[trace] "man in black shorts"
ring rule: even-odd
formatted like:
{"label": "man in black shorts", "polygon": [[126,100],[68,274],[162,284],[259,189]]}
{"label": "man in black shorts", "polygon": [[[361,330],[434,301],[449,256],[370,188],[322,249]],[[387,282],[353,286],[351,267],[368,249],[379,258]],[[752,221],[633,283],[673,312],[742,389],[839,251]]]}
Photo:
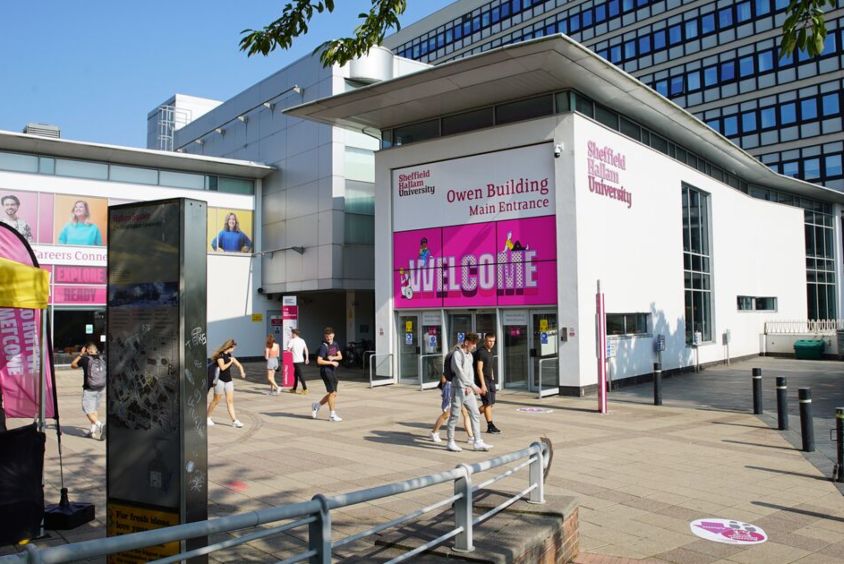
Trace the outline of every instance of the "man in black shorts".
{"label": "man in black shorts", "polygon": [[312,418],[316,419],[321,406],[328,403],[330,411],[329,420],[338,422],[343,420],[336,414],[335,407],[338,383],[335,371],[343,357],[342,356],[340,345],[334,341],[334,329],[327,326],[324,330],[324,341],[319,350],[317,357],[317,363],[320,368],[320,375],[326,387],[326,395],[318,402],[312,402]]}
{"label": "man in black shorts", "polygon": [[496,384],[494,370],[494,363],[492,351],[495,345],[496,337],[494,333],[487,333],[484,338],[483,346],[478,349],[474,354],[475,380],[476,384],[481,390],[481,396],[482,406],[480,410],[484,417],[487,423],[487,433],[498,433],[502,432],[493,424],[493,407],[495,403],[496,389]]}

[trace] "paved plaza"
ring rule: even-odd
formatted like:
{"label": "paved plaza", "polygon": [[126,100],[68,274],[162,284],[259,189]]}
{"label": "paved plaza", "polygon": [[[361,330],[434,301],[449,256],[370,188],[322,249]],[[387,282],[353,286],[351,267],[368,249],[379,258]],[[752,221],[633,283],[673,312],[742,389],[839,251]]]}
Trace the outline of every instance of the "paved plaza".
{"label": "paved plaza", "polygon": [[[578,562],[620,562],[634,560],[687,563],[732,562],[844,563],[844,498],[821,467],[829,447],[827,434],[815,432],[819,447],[827,440],[813,461],[800,452],[791,435],[777,431],[769,414],[761,418],[751,414],[750,371],[755,365],[764,368],[767,414],[774,413],[773,376],[788,376],[791,396],[803,384],[813,383],[816,415],[826,415],[835,404],[844,405],[841,363],[758,358],[665,380],[665,406],[650,405],[651,384],[622,389],[610,395],[610,414],[595,414],[596,399],[552,397],[540,400],[524,392],[500,392],[494,420],[504,433],[484,438],[496,448],[490,453],[469,451],[454,454],[430,440],[429,430],[440,409],[438,390],[420,391],[407,386],[388,386],[370,390],[360,371],[342,371],[337,411],[345,421],[329,422],[324,408],[318,420],[311,419],[310,403],[322,396],[322,385],[312,368],[310,395],[267,395],[260,363],[249,364],[247,381],[236,380],[236,409],[244,429],[231,428],[224,408],[218,408],[209,435],[209,515],[215,517],[310,499],[315,493],[335,494],[449,469],[462,462],[477,461],[526,447],[543,434],[552,440],[555,454],[545,493],[574,496],[579,502],[581,553]],[[84,437],[80,405],[81,371],[60,370],[57,377],[63,426],[64,477],[73,500],[93,502],[97,507],[97,522],[73,531],[51,533],[50,543],[96,538],[104,535],[105,494],[104,483],[105,444]],[[448,492],[450,485],[343,510],[334,517],[335,539],[410,511]],[[770,540],[750,547],[721,544],[696,538],[690,531],[689,522],[704,518],[729,518],[763,527]],[[261,541],[218,557],[224,561],[272,561],[285,549],[304,546],[301,535]],[[59,485],[55,433],[47,441],[47,502],[59,501]],[[526,472],[504,482],[499,489],[514,491],[526,487]],[[364,543],[335,554],[340,558],[354,554]],[[520,412],[523,407],[544,407],[549,413]],[[790,425],[799,438],[799,419],[793,414]]]}

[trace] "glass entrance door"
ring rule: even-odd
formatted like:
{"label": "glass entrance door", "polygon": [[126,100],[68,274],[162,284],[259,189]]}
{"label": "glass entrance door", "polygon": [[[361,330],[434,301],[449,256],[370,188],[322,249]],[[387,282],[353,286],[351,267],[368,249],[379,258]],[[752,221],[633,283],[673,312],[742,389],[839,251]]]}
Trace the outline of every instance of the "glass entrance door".
{"label": "glass entrance door", "polygon": [[503,383],[506,388],[527,388],[529,381],[529,347],[528,316],[526,311],[517,311],[503,310],[502,315],[503,338],[499,337],[499,342],[504,342],[500,354],[504,354],[503,365]]}
{"label": "glass entrance door", "polygon": [[461,344],[466,334],[473,331],[473,317],[471,312],[448,313],[448,332],[449,339],[448,344],[449,350],[455,346]]}
{"label": "glass entrance door", "polygon": [[546,391],[556,394],[559,390],[558,379],[559,368],[558,363],[558,353],[559,339],[556,312],[531,312],[531,341],[532,373],[530,391],[537,391],[541,394]]}
{"label": "glass entrance door", "polygon": [[421,341],[422,353],[419,357],[421,368],[421,376],[420,387],[424,389],[438,386],[443,366],[443,337],[441,312],[435,312],[422,312],[422,334]]}
{"label": "glass entrance door", "polygon": [[400,380],[403,383],[414,384],[418,384],[419,380],[419,365],[420,345],[418,341],[419,332],[419,316],[415,314],[407,314],[398,316],[397,340],[398,360]]}

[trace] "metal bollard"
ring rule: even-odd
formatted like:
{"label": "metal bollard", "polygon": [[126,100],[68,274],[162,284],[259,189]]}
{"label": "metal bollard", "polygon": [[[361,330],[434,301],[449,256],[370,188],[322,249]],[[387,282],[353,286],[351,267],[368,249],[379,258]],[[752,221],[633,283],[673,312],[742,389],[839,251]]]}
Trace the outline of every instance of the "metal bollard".
{"label": "metal bollard", "polygon": [[787,381],[786,377],[776,377],[777,402],[778,424],[778,430],[789,430],[789,418],[787,404]]}
{"label": "metal bollard", "polygon": [[654,405],[658,406],[663,404],[662,397],[662,372],[660,363],[656,362],[653,366],[654,371],[653,374],[653,383]]}
{"label": "metal bollard", "polygon": [[844,482],[844,407],[836,407],[836,426],[835,431],[836,435],[837,467],[836,482]]}
{"label": "metal bollard", "polygon": [[814,433],[812,418],[812,411],[811,388],[798,388],[799,397],[801,426],[801,432],[803,448],[803,452],[815,452]]}
{"label": "metal bollard", "polygon": [[753,412],[755,414],[763,414],[762,391],[762,372],[761,368],[752,368]]}

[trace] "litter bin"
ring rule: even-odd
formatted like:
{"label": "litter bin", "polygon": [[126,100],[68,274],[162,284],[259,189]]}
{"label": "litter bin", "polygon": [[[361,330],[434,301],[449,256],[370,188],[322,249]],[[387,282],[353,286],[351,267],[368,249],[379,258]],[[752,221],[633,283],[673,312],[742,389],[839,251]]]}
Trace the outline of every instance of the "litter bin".
{"label": "litter bin", "polygon": [[823,358],[823,353],[825,346],[825,342],[821,339],[803,339],[795,341],[794,345],[795,357],[799,359],[819,360]]}

